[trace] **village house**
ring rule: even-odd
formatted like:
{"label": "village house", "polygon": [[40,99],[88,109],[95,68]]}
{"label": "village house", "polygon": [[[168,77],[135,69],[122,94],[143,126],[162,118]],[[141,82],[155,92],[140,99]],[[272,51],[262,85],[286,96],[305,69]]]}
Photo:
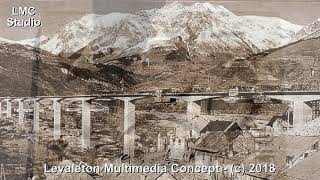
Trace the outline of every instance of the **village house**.
{"label": "village house", "polygon": [[320,176],[320,168],[319,170],[320,164],[320,151],[318,151],[313,154],[313,155],[308,156],[302,161],[291,168],[286,170],[275,178],[279,179],[292,179],[311,180],[318,180]]}
{"label": "village house", "polygon": [[228,132],[235,131],[239,131],[242,129],[239,126],[237,122],[233,121],[222,121],[218,120],[216,121],[210,121],[200,132],[201,136],[202,135],[208,132],[221,131]]}
{"label": "village house", "polygon": [[189,142],[191,141],[190,132],[186,127],[178,126],[174,131],[170,131],[165,134],[164,133],[160,133],[158,134],[157,143],[157,152],[161,152],[166,151],[168,156],[167,158],[171,160],[179,160],[181,161],[188,160],[189,149],[190,145]]}
{"label": "village house", "polygon": [[195,165],[207,165],[212,164],[223,161],[220,159],[231,157],[234,155],[233,144],[235,140],[242,132],[240,126],[236,122],[228,121],[212,121],[200,131],[201,137],[197,141],[193,147],[194,151],[194,157]]}
{"label": "village house", "polygon": [[208,165],[223,161],[223,158],[232,157],[233,155],[233,140],[240,134],[233,132],[226,132],[221,131],[217,132],[209,132],[204,135],[195,143],[194,147],[195,155],[194,154],[195,161],[195,165]]}
{"label": "village house", "polygon": [[245,176],[238,175],[241,180],[255,180],[270,179],[280,175],[278,174],[294,167],[301,162],[303,162],[306,158],[319,151],[319,137],[303,136],[279,135],[281,136],[276,137],[263,148],[257,151],[244,161],[244,165],[247,167],[251,164],[256,164],[258,163],[262,165],[268,164],[267,165],[273,164],[276,168],[277,172],[272,172],[268,170],[266,171],[253,173],[253,172],[246,171]]}
{"label": "village house", "polygon": [[267,118],[263,121],[259,120],[261,121],[256,120],[255,125],[255,127],[248,130],[252,135],[255,139],[255,149],[257,150],[263,147],[269,142],[271,141],[274,136],[278,136],[286,132],[289,127],[289,123],[288,123],[291,110],[289,106],[284,105],[280,105],[282,106],[278,106],[278,109],[273,115],[269,116],[264,116]]}
{"label": "village house", "polygon": [[170,139],[170,157],[168,158],[178,160],[183,160],[185,156],[186,148],[186,138],[181,137],[177,136],[171,136]]}

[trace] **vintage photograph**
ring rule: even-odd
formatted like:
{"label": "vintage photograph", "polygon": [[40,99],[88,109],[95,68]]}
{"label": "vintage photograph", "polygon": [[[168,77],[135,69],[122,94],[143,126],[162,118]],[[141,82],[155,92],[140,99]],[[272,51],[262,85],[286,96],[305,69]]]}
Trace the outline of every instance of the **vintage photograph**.
{"label": "vintage photograph", "polygon": [[315,0],[284,0],[280,1],[244,0],[170,1],[158,0],[2,0],[0,7],[0,180],[241,180],[320,180],[320,150],[320,2]]}

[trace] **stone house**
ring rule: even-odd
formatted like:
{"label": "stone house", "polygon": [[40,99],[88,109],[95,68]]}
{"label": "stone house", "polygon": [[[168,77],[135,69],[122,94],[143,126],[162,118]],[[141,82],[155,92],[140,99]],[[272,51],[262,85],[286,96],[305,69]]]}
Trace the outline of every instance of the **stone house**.
{"label": "stone house", "polygon": [[241,131],[232,131],[228,132],[220,131],[214,131],[212,132],[208,132],[201,136],[195,144],[193,148],[194,150],[194,157],[195,165],[206,165],[215,164],[221,162],[224,158],[233,157],[233,143],[236,138],[240,135]]}
{"label": "stone house", "polygon": [[261,172],[254,172],[246,171],[245,176],[238,175],[240,180],[248,180],[277,179],[274,177],[281,175],[281,173],[295,167],[297,165],[304,162],[306,158],[311,157],[319,151],[319,137],[305,136],[280,135],[276,137],[264,147],[260,149],[253,154],[245,160],[243,164],[247,167],[251,164],[257,164],[268,165],[273,164],[276,168],[276,172],[270,172],[269,170]]}

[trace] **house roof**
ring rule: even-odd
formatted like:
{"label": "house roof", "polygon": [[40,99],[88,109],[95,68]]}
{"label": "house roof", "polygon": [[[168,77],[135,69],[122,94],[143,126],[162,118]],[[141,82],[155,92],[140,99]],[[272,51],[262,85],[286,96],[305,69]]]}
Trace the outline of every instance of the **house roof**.
{"label": "house roof", "polygon": [[[269,143],[263,148],[259,150],[254,154],[247,159],[244,163],[246,165],[253,163],[265,164],[266,163],[271,164],[269,163],[275,164],[277,169],[277,173],[283,172],[287,167],[287,156],[290,156],[294,158],[294,160],[301,156],[305,152],[314,144],[319,141],[319,137],[303,136],[282,135],[277,137],[276,137]],[[254,174],[255,176],[264,177],[264,178],[277,175],[274,173],[260,173],[258,174]]]}
{"label": "house roof", "polygon": [[155,180],[177,180],[177,178],[175,178],[173,174],[170,172],[166,172],[168,173],[161,173],[157,178],[156,176]]}
{"label": "house roof", "polygon": [[284,171],[280,176],[279,174],[279,179],[297,179],[314,180],[318,180],[320,176],[320,168],[319,170],[320,164],[320,151],[319,151],[309,156],[304,160],[300,162],[291,168]]}
{"label": "house roof", "polygon": [[218,121],[210,121],[209,124],[208,124],[199,132],[202,133],[217,131],[234,131],[238,129],[241,129],[237,123],[233,121],[222,121],[216,120]]}
{"label": "house roof", "polygon": [[277,151],[284,151],[286,152],[288,156],[299,156],[312,146],[314,144],[319,141],[319,138],[317,137],[303,136],[296,136],[284,135],[276,138],[267,146],[268,149],[272,149],[277,148]]}
{"label": "house roof", "polygon": [[210,152],[215,153],[217,153],[229,146],[229,145],[233,140],[237,138],[237,136],[242,132],[239,130],[237,131],[230,131],[226,132],[222,131],[217,131],[209,132],[202,136],[195,144],[193,148],[197,150]]}

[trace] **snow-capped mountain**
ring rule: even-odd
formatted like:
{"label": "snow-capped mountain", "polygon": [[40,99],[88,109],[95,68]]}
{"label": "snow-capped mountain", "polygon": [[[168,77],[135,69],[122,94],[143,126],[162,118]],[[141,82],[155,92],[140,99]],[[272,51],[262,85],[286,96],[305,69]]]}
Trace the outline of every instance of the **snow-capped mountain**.
{"label": "snow-capped mountain", "polygon": [[2,43],[15,44],[26,45],[24,46],[38,47],[42,44],[47,42],[50,39],[46,36],[42,35],[41,36],[29,39],[21,40],[17,41],[11,40],[4,38],[0,37],[0,44]]}
{"label": "snow-capped mountain", "polygon": [[11,44],[15,44],[17,42],[15,41],[4,38],[0,37],[0,44],[7,43]]}
{"label": "snow-capped mountain", "polygon": [[295,40],[305,39],[309,39],[313,38],[320,37],[320,18],[318,19],[314,22],[308,25],[304,26],[301,30],[296,33]]}
{"label": "snow-capped mountain", "polygon": [[38,47],[42,44],[47,42],[50,39],[46,36],[42,35],[41,36],[29,39],[28,39],[17,41],[15,42],[22,45],[26,45],[34,47]]}
{"label": "snow-capped mountain", "polygon": [[245,16],[238,16],[221,6],[208,3],[196,3],[192,5],[184,5],[176,2],[167,5],[159,9],[146,10],[135,14],[113,13],[106,15],[101,15],[89,14],[80,19],[69,24],[46,43],[43,44],[42,48],[55,54],[66,54],[73,53],[89,45],[93,51],[105,52],[112,47],[114,54],[122,55],[126,55],[144,52],[155,47],[174,47],[172,39],[180,36],[189,46],[193,52],[210,55],[216,52],[232,52],[238,55],[257,52],[276,47],[282,46],[290,42],[295,33],[299,31],[302,27],[288,22],[279,18],[271,17]]}

